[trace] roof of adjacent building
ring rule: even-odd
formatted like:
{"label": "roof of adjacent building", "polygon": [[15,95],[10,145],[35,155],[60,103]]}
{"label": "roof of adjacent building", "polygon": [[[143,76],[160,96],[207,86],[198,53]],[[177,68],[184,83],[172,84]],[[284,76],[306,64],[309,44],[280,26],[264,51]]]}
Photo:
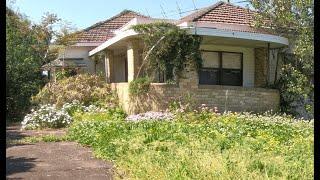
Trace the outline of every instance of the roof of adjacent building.
{"label": "roof of adjacent building", "polygon": [[263,33],[268,33],[268,32],[260,28],[253,27],[254,21],[254,16],[257,12],[253,11],[249,9],[234,5],[230,3],[220,1],[213,5],[203,8],[202,8],[195,12],[180,19],[178,23],[189,22],[195,22],[204,24],[206,23],[211,25],[209,26],[218,29],[238,31],[244,32]]}
{"label": "roof of adjacent building", "polygon": [[115,36],[114,31],[120,28],[131,20],[136,17],[142,17],[149,18],[136,12],[129,10],[125,10],[120,13],[104,21],[100,22],[97,23],[79,32],[79,33],[76,38],[77,40],[75,41],[80,42],[104,42],[109,39]]}

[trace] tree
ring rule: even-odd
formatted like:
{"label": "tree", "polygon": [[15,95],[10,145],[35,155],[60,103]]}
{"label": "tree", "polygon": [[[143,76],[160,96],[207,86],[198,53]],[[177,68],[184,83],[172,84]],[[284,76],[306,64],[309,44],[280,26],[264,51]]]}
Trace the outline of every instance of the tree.
{"label": "tree", "polygon": [[55,32],[52,27],[60,20],[56,15],[47,13],[43,18],[41,23],[39,25],[31,23],[27,18],[7,7],[6,10],[6,102],[6,118],[15,118],[20,117],[27,111],[30,104],[30,97],[38,92],[38,91],[45,83],[42,77],[40,69],[43,64],[51,60],[54,56],[49,55],[49,46],[53,37],[55,36]]}
{"label": "tree", "polygon": [[251,0],[252,6],[260,13],[255,16],[256,27],[267,27],[272,32],[286,37],[289,39],[290,49],[286,50],[284,54],[284,60],[282,69],[279,80],[277,84],[281,94],[281,104],[282,110],[297,116],[301,116],[309,118],[313,117],[314,88],[313,84],[314,66],[314,46],[313,42],[314,38],[314,4],[313,0]]}

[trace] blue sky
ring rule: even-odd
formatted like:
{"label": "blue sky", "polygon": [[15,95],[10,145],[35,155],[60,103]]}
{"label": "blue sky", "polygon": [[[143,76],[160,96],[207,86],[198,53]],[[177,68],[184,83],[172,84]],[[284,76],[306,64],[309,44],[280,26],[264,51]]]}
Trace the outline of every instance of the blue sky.
{"label": "blue sky", "polygon": [[[25,15],[32,21],[38,23],[45,12],[48,12],[57,14],[59,18],[72,23],[77,29],[82,29],[101,21],[105,20],[115,15],[125,9],[129,9],[153,17],[164,18],[162,11],[162,8],[168,18],[173,19],[179,19],[180,17],[178,9],[178,5],[182,12],[193,10],[195,3],[196,8],[201,8],[218,2],[218,0],[16,0],[12,8]],[[245,7],[246,3],[237,3],[244,0],[230,0],[231,3]],[[189,14],[187,13],[183,13],[182,16]]]}

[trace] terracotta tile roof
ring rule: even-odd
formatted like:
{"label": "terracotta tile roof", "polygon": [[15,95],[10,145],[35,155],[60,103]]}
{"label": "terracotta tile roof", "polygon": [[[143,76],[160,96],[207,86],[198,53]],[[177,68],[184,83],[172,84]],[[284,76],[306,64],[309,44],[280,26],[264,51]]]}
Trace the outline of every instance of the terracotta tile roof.
{"label": "terracotta tile roof", "polygon": [[127,10],[125,10],[118,14],[118,15],[114,16],[107,20],[100,22],[97,23],[79,32],[79,33],[76,38],[76,42],[104,42],[109,39],[115,36],[114,33],[115,30],[118,29],[128,22],[132,19],[138,16],[147,18],[147,16],[142,15],[133,11]]}
{"label": "terracotta tile roof", "polygon": [[196,22],[200,24],[209,24],[213,28],[245,32],[264,33],[269,33],[261,28],[260,29],[253,27],[254,18],[254,14],[257,12],[238,6],[228,3],[221,1],[213,5],[199,10],[191,14],[180,19],[179,23],[186,22]]}

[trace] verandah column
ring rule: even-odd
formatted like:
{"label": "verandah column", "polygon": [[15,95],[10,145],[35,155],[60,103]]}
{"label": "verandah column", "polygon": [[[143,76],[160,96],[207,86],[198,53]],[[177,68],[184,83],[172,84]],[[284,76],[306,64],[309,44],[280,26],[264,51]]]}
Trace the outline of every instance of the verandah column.
{"label": "verandah column", "polygon": [[255,78],[254,83],[255,81],[255,87],[264,87],[267,83],[267,48],[255,48]]}
{"label": "verandah column", "polygon": [[105,71],[107,83],[112,83],[114,80],[113,63],[114,65],[114,51],[112,50],[107,49],[106,51],[105,49]]}
{"label": "verandah column", "polygon": [[138,73],[141,61],[141,57],[139,51],[139,42],[136,40],[132,40],[128,42],[127,47],[127,56],[128,64],[127,62],[128,70],[128,82],[132,81],[133,80],[137,77],[137,73]]}

